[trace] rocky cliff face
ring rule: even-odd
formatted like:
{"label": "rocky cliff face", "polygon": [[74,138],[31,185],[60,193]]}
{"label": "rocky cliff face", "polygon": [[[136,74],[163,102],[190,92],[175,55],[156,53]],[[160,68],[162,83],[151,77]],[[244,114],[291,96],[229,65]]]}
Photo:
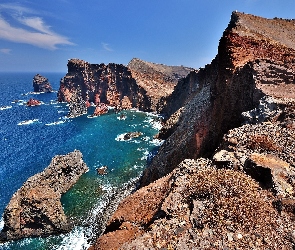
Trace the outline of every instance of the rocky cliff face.
{"label": "rocky cliff face", "polygon": [[52,92],[53,90],[51,85],[47,78],[39,74],[36,74],[33,79],[33,84],[34,92]]}
{"label": "rocky cliff face", "polygon": [[179,80],[186,77],[190,72],[195,69],[187,67],[181,66],[170,66],[148,62],[135,58],[128,63],[127,67],[131,70],[132,76],[136,81],[137,84],[146,90],[147,95],[150,97],[151,103],[151,110],[156,111],[161,114],[167,103],[167,99],[172,93]]}
{"label": "rocky cliff face", "polygon": [[[220,41],[216,58],[210,64],[196,72],[192,72],[176,86],[166,105],[166,113],[172,114],[166,122],[159,136],[167,139],[152,162],[150,167],[145,170],[140,189],[123,200],[108,223],[105,233],[98,239],[91,249],[165,249],[294,249],[295,241],[294,215],[295,207],[295,154],[295,124],[294,120],[295,114],[294,76],[295,58],[294,42],[295,34],[294,20],[267,19],[237,12],[233,12],[231,20]],[[210,159],[199,158],[206,156]]]}
{"label": "rocky cliff face", "polygon": [[60,87],[58,94],[58,100],[69,102],[74,99],[71,96],[76,95],[75,99],[80,99],[85,102],[92,102],[96,105],[103,103],[118,108],[118,109],[137,108],[144,110],[149,110],[149,99],[145,94],[145,90],[137,85],[134,79],[132,78],[131,73],[127,67],[117,64],[91,64],[82,60],[76,59],[71,59],[68,63],[68,74],[61,80]]}
{"label": "rocky cliff face", "polygon": [[105,104],[119,109],[124,109],[137,108],[144,111],[161,111],[165,102],[164,98],[172,93],[173,89],[179,78],[188,74],[191,69],[180,66],[168,66],[157,64],[149,63],[138,59],[134,59],[129,63],[127,67],[120,64],[91,64],[82,60],[76,59],[71,59],[68,63],[68,74],[61,80],[60,87],[58,94],[58,100],[73,103],[73,106],[78,105],[80,108],[69,114],[75,116],[81,114],[85,111],[80,107],[92,102],[96,105]]}
{"label": "rocky cliff face", "polygon": [[[168,113],[176,112],[168,121],[159,136],[165,138],[169,137],[162,147],[149,168],[145,172],[142,184],[145,185],[167,174],[185,158],[196,157],[203,155],[210,155],[215,149],[223,135],[229,129],[240,125],[243,121],[242,112],[252,109],[258,105],[260,99],[264,96],[294,98],[294,66],[295,51],[293,42],[295,38],[294,31],[294,21],[277,19],[271,20],[240,13],[233,12],[231,20],[220,41],[218,49],[218,54],[211,64],[201,69],[197,73],[193,72],[176,87],[168,105]],[[184,87],[185,93],[179,94]],[[179,104],[184,104],[180,108]]]}
{"label": "rocky cliff face", "polygon": [[4,212],[4,227],[0,235],[0,240],[3,241],[18,239],[28,237],[46,236],[52,234],[67,232],[70,228],[69,222],[64,213],[60,200],[61,196],[74,185],[82,174],[88,170],[88,168],[82,159],[82,155],[80,151],[75,151],[63,156],[55,156],[48,167],[42,172],[30,177],[16,193],[12,197]]}

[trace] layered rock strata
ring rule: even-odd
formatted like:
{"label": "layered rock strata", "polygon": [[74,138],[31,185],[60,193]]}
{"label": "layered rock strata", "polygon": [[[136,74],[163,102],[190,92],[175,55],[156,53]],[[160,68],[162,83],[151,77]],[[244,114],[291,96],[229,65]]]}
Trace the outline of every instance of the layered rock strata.
{"label": "layered rock strata", "polygon": [[[167,106],[167,113],[172,114],[164,126],[159,136],[167,140],[160,149],[158,154],[144,174],[142,185],[146,185],[172,171],[183,159],[207,155],[211,155],[214,151],[223,135],[227,130],[240,125],[244,121],[241,113],[252,109],[258,106],[261,98],[269,96],[276,98],[294,98],[295,47],[293,42],[295,41],[294,20],[267,19],[233,11],[231,20],[220,41],[216,58],[210,64],[196,72],[192,72],[176,86]],[[182,88],[185,93],[181,93]]]}
{"label": "layered rock strata", "polygon": [[[119,110],[124,109],[136,108],[145,111],[160,111],[165,104],[165,97],[172,93],[173,89],[179,78],[188,74],[191,69],[180,66],[168,66],[150,63],[137,59],[131,60],[127,67],[123,65],[111,63],[107,65],[103,64],[91,64],[85,61],[77,59],[72,59],[68,61],[68,73],[61,81],[58,96],[59,101],[71,102],[72,96],[79,93],[79,106],[85,106],[85,103],[94,103],[96,106],[102,104],[114,107]],[[78,110],[75,115],[84,114]]]}
{"label": "layered rock strata", "polygon": [[147,95],[150,97],[151,103],[151,110],[156,111],[159,113],[162,113],[167,103],[167,99],[172,93],[179,80],[186,77],[190,72],[195,69],[183,66],[169,66],[162,64],[158,64],[144,61],[138,58],[134,58],[129,62],[127,66],[130,70],[134,79],[135,79],[137,84],[146,90]]}
{"label": "layered rock strata", "polygon": [[53,90],[51,85],[47,78],[39,74],[36,74],[33,79],[33,84],[34,92],[52,92]]}
{"label": "layered rock strata", "polygon": [[[109,221],[104,233],[90,249],[295,249],[295,228],[294,224],[295,206],[295,121],[294,69],[295,65],[295,20],[267,19],[237,12],[233,12],[231,20],[220,41],[216,58],[204,68],[190,73],[187,77],[179,82],[169,99],[165,109],[169,116],[159,136],[166,139],[149,168],[145,170],[141,184],[141,188],[123,200]],[[209,159],[198,157],[207,155]]]}
{"label": "layered rock strata", "polygon": [[31,237],[44,236],[66,232],[70,230],[70,224],[64,213],[60,199],[62,194],[69,190],[77,181],[82,174],[86,172],[89,169],[83,161],[81,152],[76,150],[66,155],[55,156],[48,167],[43,171],[29,178],[17,192],[12,197],[4,212],[4,227],[0,234],[0,240],[3,241],[18,239],[26,237]]}

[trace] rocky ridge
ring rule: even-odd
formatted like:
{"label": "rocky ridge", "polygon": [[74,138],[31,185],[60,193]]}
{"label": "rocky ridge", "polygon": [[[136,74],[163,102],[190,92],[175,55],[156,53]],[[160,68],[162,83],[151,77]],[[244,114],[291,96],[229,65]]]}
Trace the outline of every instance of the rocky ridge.
{"label": "rocky ridge", "polygon": [[95,105],[99,105],[103,104],[114,107],[119,110],[124,109],[136,108],[143,111],[161,111],[165,103],[165,97],[171,94],[178,79],[189,74],[190,68],[180,66],[168,66],[150,63],[137,59],[131,60],[127,67],[121,64],[117,64],[111,63],[107,65],[103,64],[91,64],[85,61],[78,59],[72,59],[68,61],[68,73],[61,81],[58,93],[58,100],[61,101],[76,103],[79,108],[72,112],[70,110],[70,116],[76,116],[85,112],[84,107],[91,103]]}
{"label": "rocky ridge", "polygon": [[230,22],[220,41],[216,58],[204,68],[192,72],[178,83],[169,98],[166,108],[167,114],[171,114],[167,120],[159,136],[166,140],[153,160],[150,167],[145,170],[141,183],[141,188],[123,200],[109,221],[103,234],[90,249],[295,249],[295,228],[294,224],[295,206],[295,154],[295,142],[294,119],[295,115],[294,76],[295,59],[294,40],[295,29],[294,20],[267,19],[233,11]]}
{"label": "rocky ridge", "polygon": [[0,234],[0,241],[14,240],[26,237],[31,237],[44,236],[66,232],[70,230],[70,223],[64,213],[60,199],[62,195],[74,185],[82,174],[86,172],[88,168],[82,159],[82,153],[76,150],[66,155],[55,156],[48,167],[43,171],[29,178],[17,192],[12,197],[4,212],[4,227]]}
{"label": "rocky ridge", "polygon": [[135,79],[137,84],[146,90],[148,96],[150,96],[151,102],[151,110],[156,111],[161,114],[166,106],[167,102],[166,100],[172,93],[179,80],[186,77],[190,72],[195,69],[187,67],[181,66],[169,66],[162,64],[158,64],[144,61],[138,58],[134,58],[129,62],[127,66],[130,70],[134,79]]}

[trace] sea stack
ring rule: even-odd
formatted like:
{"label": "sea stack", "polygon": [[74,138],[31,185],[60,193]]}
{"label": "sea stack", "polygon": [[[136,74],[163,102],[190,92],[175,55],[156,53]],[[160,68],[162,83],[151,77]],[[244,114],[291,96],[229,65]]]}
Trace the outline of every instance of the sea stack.
{"label": "sea stack", "polygon": [[0,235],[0,241],[5,241],[19,239],[27,237],[47,236],[53,234],[57,234],[66,232],[70,230],[69,221],[64,213],[60,199],[62,194],[69,190],[77,181],[83,173],[85,173],[88,169],[82,158],[82,153],[76,150],[68,154],[55,156],[48,167],[43,171],[29,178],[17,192],[12,197],[4,212],[4,227]]}
{"label": "sea stack", "polygon": [[33,84],[34,92],[46,92],[44,93],[52,92],[53,90],[51,85],[47,78],[39,74],[36,74],[33,79]]}

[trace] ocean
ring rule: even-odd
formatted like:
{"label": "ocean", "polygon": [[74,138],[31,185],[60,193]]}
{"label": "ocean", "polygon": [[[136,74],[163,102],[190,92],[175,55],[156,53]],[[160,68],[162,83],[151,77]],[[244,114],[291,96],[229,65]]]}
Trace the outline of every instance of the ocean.
{"label": "ocean", "polygon": [[[66,154],[76,149],[82,152],[84,161],[90,170],[82,176],[79,180],[62,198],[62,203],[66,214],[74,223],[74,229],[66,234],[41,238],[29,238],[0,244],[0,249],[87,249],[99,229],[99,222],[106,208],[114,206],[117,200],[129,190],[134,188],[134,184],[162,142],[154,138],[160,128],[160,117],[154,114],[133,110],[116,113],[112,110],[107,114],[92,118],[93,107],[89,108],[88,114],[75,118],[67,118],[68,108],[67,103],[57,103],[57,92],[47,93],[34,93],[32,82],[35,73],[0,73],[0,225],[0,231],[3,227],[3,212],[14,192],[18,190],[29,177],[41,171],[48,166],[52,158],[56,155]],[[58,91],[60,80],[66,73],[39,73],[48,78],[54,90]],[[124,134],[129,132],[141,132],[142,136],[129,140],[123,140]],[[38,99],[43,103],[39,106],[27,107],[26,102],[31,98]],[[96,169],[102,166],[108,166],[108,174],[102,176],[97,174]]]}

